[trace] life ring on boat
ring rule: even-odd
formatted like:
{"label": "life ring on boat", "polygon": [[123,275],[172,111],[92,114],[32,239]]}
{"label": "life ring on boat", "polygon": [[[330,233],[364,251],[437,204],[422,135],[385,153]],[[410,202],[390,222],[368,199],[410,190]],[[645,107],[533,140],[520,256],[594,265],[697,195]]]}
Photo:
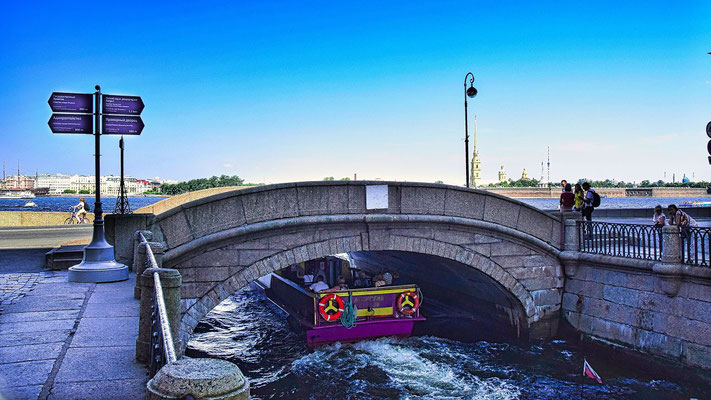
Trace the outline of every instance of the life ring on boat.
{"label": "life ring on boat", "polygon": [[319,313],[323,319],[329,322],[335,321],[340,318],[343,313],[344,309],[344,301],[338,295],[334,294],[328,294],[322,298],[319,302]]}
{"label": "life ring on boat", "polygon": [[418,294],[414,292],[409,291],[401,293],[398,299],[397,304],[398,310],[401,314],[406,315],[411,315],[416,312],[419,305],[419,299]]}

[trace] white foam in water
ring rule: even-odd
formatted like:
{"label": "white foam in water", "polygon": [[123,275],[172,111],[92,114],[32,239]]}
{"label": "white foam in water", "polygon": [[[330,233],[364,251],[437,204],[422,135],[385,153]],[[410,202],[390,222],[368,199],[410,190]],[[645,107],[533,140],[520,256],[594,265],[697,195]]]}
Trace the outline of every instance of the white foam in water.
{"label": "white foam in water", "polygon": [[[467,373],[445,358],[427,356],[430,351],[429,346],[413,346],[412,340],[404,343],[395,338],[382,338],[376,340],[364,341],[348,346],[333,345],[322,347],[292,363],[292,371],[300,375],[313,375],[314,369],[327,370],[331,368],[337,369],[333,363],[344,357],[348,360],[349,371],[339,371],[351,376],[360,370],[370,369],[383,371],[389,380],[388,386],[404,393],[403,399],[459,399],[463,398],[480,399],[516,399],[520,394],[519,389],[513,384],[503,379],[492,377],[483,379]],[[434,340],[428,339],[428,345],[435,345]],[[445,346],[439,346],[443,351]],[[465,358],[460,353],[459,358]]]}

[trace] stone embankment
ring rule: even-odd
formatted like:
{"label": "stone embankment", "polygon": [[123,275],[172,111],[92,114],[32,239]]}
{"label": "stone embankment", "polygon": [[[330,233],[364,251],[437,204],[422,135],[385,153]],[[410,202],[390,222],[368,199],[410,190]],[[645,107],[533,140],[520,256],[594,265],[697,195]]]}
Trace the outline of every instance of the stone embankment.
{"label": "stone embankment", "polygon": [[[610,197],[658,197],[662,198],[667,197],[711,197],[705,188],[684,188],[663,187],[659,188],[594,188],[601,196]],[[558,198],[560,195],[560,187],[545,188],[531,187],[513,187],[509,188],[481,188],[483,190],[509,197],[518,198]]]}
{"label": "stone embankment", "polygon": [[[72,215],[68,212],[50,212],[28,211],[4,211],[0,213],[0,227],[33,226],[44,226],[63,225],[65,220]],[[93,213],[86,213],[90,223],[93,223],[94,215]]]}

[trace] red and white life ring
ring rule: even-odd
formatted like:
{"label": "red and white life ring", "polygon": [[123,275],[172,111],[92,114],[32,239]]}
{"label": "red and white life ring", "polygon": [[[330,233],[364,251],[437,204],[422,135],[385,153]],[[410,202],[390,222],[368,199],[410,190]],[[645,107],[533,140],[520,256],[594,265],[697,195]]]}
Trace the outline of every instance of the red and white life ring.
{"label": "red and white life ring", "polygon": [[323,319],[329,322],[335,321],[339,319],[343,313],[344,309],[344,302],[338,295],[334,294],[329,294],[320,299],[318,307],[319,313]]}
{"label": "red and white life ring", "polygon": [[401,293],[398,299],[397,304],[398,310],[401,314],[406,315],[411,315],[416,312],[419,305],[419,299],[418,294],[414,292],[409,291]]}

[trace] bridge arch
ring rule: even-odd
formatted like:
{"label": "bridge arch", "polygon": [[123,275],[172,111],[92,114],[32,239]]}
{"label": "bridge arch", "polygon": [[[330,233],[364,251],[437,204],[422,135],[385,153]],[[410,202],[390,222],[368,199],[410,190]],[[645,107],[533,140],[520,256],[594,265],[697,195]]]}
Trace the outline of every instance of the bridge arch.
{"label": "bridge arch", "polygon": [[[179,269],[183,276],[181,338],[185,344],[196,325],[211,309],[234,293],[260,277],[293,264],[340,253],[367,251],[397,251],[424,254],[456,261],[488,276],[519,302],[525,313],[524,320],[530,325],[558,316],[562,296],[563,274],[558,257],[561,239],[560,221],[553,216],[514,200],[481,191],[442,185],[383,182],[308,182],[268,186],[225,193],[198,200],[157,216],[152,228],[156,237],[168,246],[163,266]],[[370,208],[369,187],[378,186],[380,208]]]}

